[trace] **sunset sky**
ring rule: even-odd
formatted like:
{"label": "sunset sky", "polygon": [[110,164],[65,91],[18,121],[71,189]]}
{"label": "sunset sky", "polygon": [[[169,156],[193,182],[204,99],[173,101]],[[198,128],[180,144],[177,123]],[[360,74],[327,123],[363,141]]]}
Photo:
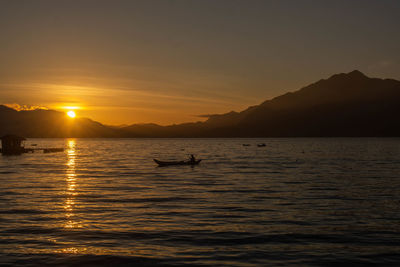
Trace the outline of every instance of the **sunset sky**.
{"label": "sunset sky", "polygon": [[152,122],[164,125],[205,119],[198,115],[238,111],[288,91],[292,91],[333,74],[358,69],[371,77],[387,77],[400,79],[400,1],[395,0],[319,1],[290,1],[180,0],[107,1],[95,0],[66,1],[58,0],[41,1],[0,0],[0,104],[13,104],[44,107],[67,111],[73,106],[77,115],[91,118],[106,124],[126,124]]}

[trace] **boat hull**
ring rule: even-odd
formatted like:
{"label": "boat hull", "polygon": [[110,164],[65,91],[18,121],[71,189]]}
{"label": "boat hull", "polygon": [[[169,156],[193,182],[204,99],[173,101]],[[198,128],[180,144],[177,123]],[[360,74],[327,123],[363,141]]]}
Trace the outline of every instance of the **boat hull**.
{"label": "boat hull", "polygon": [[156,159],[152,159],[160,166],[169,166],[186,165],[198,165],[201,161],[202,160],[197,160],[193,162],[189,161],[160,161]]}

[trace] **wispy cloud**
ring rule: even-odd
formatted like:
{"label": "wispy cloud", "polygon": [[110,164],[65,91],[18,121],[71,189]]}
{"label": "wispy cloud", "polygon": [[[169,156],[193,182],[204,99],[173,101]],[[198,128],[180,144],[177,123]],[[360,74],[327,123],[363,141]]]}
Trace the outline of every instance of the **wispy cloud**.
{"label": "wispy cloud", "polygon": [[12,108],[18,111],[27,110],[37,110],[39,109],[48,110],[48,108],[43,106],[38,106],[26,105],[22,105],[15,103],[7,104],[6,102],[5,106]]}

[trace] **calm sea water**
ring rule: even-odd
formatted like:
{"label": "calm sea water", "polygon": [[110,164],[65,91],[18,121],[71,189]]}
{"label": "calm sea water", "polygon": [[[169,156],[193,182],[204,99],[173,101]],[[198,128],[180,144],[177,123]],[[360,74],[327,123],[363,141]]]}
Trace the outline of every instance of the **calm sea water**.
{"label": "calm sea water", "polygon": [[[0,156],[0,265],[117,266],[148,265],[224,265],[228,266],[295,265],[340,265],[349,262],[362,265],[377,264],[384,266],[400,264],[400,139],[356,139],[340,138],[300,139],[29,139],[25,146],[30,147],[33,143],[40,147],[66,147],[66,152],[49,154],[38,153],[19,156]],[[203,160],[199,166],[157,167],[151,159],[156,158],[163,160],[188,158],[188,154],[194,154]],[[256,143],[266,143],[266,147],[257,147]]]}

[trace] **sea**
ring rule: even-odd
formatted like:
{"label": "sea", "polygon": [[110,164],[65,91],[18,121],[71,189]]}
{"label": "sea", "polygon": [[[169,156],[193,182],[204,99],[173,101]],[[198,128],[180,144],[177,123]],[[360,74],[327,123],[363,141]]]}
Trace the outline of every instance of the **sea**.
{"label": "sea", "polygon": [[[342,266],[346,264],[357,266],[400,266],[400,138],[262,138],[258,139],[28,139],[24,146],[30,148],[44,148],[65,147],[65,151],[57,153],[28,153],[18,156],[0,156],[0,266],[270,266]],[[191,153],[202,162],[196,166],[178,166],[158,167],[154,160],[186,160]],[[263,147],[256,146],[265,143]]]}

